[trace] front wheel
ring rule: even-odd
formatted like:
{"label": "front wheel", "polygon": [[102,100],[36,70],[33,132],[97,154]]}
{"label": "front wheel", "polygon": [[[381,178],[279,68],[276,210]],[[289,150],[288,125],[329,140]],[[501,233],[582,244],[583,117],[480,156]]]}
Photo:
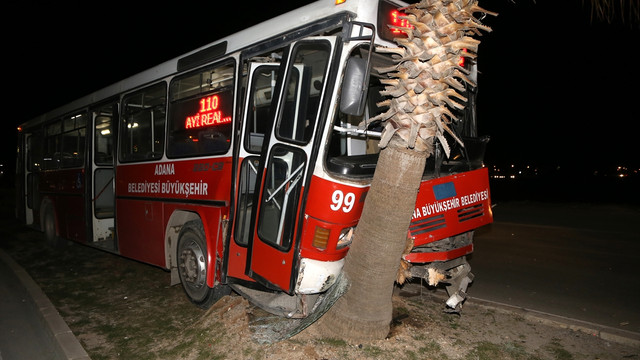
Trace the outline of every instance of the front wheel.
{"label": "front wheel", "polygon": [[230,288],[224,285],[218,285],[213,288],[208,287],[206,283],[208,268],[208,261],[206,240],[202,223],[199,221],[192,221],[187,223],[182,227],[178,241],[177,254],[178,271],[182,286],[187,296],[191,302],[204,309],[207,309],[220,298],[230,293]]}

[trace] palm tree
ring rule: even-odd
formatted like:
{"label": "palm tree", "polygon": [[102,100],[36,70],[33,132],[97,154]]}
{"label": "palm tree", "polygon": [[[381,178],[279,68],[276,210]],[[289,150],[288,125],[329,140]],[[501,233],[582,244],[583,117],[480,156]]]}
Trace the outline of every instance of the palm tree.
{"label": "palm tree", "polygon": [[640,3],[636,0],[582,0],[590,9],[592,22],[596,19],[611,23],[618,19],[622,22],[632,25],[638,25],[640,22]]}
{"label": "palm tree", "polygon": [[350,283],[349,289],[317,324],[323,334],[355,340],[381,339],[388,335],[392,313],[391,297],[402,255],[407,244],[407,233],[427,157],[432,155],[437,139],[447,154],[449,147],[443,135],[450,131],[447,125],[456,120],[450,108],[461,109],[466,99],[457,92],[464,89],[463,82],[475,86],[465,75],[465,70],[458,65],[460,56],[475,57],[480,42],[471,35],[479,35],[481,30],[491,31],[474,17],[474,13],[489,13],[477,6],[477,0],[422,0],[403,9],[412,28],[401,28],[408,36],[397,40],[399,48],[377,48],[379,52],[391,53],[396,61],[394,66],[377,70],[388,75],[383,93],[392,98],[382,103],[390,109],[369,121],[384,120],[385,128],[380,143],[381,150],[379,160],[357,229],[343,270]]}

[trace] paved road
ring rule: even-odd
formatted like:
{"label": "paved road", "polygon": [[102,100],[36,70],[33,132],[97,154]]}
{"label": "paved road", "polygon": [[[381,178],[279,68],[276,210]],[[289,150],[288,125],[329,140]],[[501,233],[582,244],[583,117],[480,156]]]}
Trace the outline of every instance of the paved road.
{"label": "paved road", "polygon": [[0,259],[0,308],[0,359],[4,360],[19,359],[60,359],[54,339],[39,315],[31,297],[12,269]]}
{"label": "paved road", "polygon": [[614,207],[595,208],[567,205],[521,204],[497,204],[494,210],[495,223],[476,232],[475,249],[470,261],[476,279],[468,292],[470,296],[503,303],[640,333],[640,281],[638,267],[640,263],[640,214],[637,209]]}
{"label": "paved road", "polygon": [[24,359],[53,360],[61,359],[88,360],[88,355],[50,301],[25,270],[0,248],[0,360],[20,360]]}

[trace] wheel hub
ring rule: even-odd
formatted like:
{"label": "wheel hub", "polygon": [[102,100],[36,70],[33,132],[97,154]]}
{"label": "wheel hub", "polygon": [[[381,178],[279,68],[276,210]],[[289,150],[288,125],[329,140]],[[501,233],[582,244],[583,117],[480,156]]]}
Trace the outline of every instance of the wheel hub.
{"label": "wheel hub", "polygon": [[206,266],[204,254],[201,248],[194,242],[190,242],[182,251],[180,255],[180,263],[179,265],[182,271],[183,276],[183,280],[193,287],[198,288],[204,285],[206,273]]}

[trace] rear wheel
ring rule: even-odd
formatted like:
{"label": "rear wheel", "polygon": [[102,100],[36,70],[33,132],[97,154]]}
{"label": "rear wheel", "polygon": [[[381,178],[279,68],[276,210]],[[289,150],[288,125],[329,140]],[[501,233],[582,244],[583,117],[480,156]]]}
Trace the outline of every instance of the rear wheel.
{"label": "rear wheel", "polygon": [[65,241],[59,238],[56,228],[56,223],[54,210],[52,204],[47,204],[49,205],[44,206],[43,213],[43,231],[45,235],[45,239],[48,245],[53,248],[59,248],[64,245]]}
{"label": "rear wheel", "polygon": [[179,238],[177,252],[178,272],[184,290],[190,301],[202,308],[207,309],[220,298],[230,293],[230,288],[224,285],[218,285],[213,288],[208,287],[206,283],[208,267],[208,262],[206,240],[202,223],[199,221],[192,221],[187,223],[182,227]]}

